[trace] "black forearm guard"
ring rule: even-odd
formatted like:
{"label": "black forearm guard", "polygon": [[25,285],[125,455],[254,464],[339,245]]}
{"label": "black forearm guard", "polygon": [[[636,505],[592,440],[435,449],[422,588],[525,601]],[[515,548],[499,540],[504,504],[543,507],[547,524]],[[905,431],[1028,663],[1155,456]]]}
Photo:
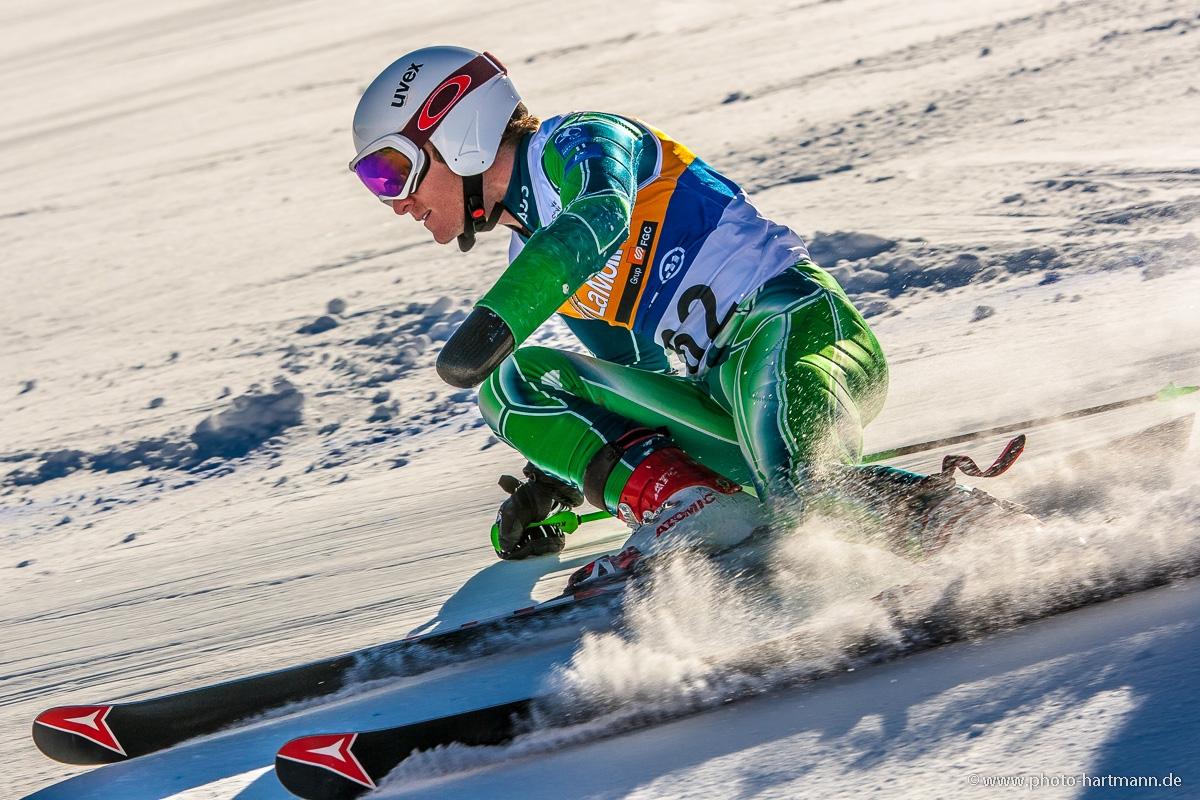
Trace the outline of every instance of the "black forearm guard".
{"label": "black forearm guard", "polygon": [[515,344],[513,335],[509,327],[501,317],[486,307],[476,306],[446,343],[439,355],[436,364],[437,373],[447,383],[460,388],[472,388],[481,383],[514,350]]}

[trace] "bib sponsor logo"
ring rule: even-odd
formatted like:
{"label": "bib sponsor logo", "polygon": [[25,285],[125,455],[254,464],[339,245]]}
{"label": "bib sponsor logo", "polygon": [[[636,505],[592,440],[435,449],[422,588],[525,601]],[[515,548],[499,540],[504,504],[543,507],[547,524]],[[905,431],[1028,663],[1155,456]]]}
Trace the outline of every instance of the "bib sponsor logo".
{"label": "bib sponsor logo", "polygon": [[402,79],[394,93],[391,106],[400,108],[405,105],[412,81],[416,78],[423,64],[414,63],[411,63],[402,76]]}
{"label": "bib sponsor logo", "polygon": [[635,236],[631,236],[632,244],[628,273],[625,277],[623,290],[620,296],[615,321],[623,325],[627,324],[632,316],[635,303],[639,295],[639,289],[645,277],[659,224],[657,220],[647,220],[642,222]]}
{"label": "bib sponsor logo", "polygon": [[673,278],[681,271],[686,254],[686,250],[682,247],[676,246],[667,251],[662,257],[659,262],[659,271],[661,279],[663,283],[669,282]]}
{"label": "bib sponsor logo", "polygon": [[631,264],[640,267],[644,267],[648,260],[656,234],[658,225],[658,221],[648,220],[642,223],[635,242],[631,257]]}
{"label": "bib sponsor logo", "polygon": [[602,269],[591,277],[575,294],[572,299],[572,304],[580,313],[592,318],[603,318],[608,309],[623,252],[620,248],[611,256]]}

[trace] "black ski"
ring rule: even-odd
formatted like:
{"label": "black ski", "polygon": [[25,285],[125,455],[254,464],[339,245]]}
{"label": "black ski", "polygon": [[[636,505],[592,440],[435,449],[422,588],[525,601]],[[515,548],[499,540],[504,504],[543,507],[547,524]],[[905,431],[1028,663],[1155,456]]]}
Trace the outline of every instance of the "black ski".
{"label": "black ski", "polygon": [[593,617],[617,604],[622,584],[614,583],[585,592],[564,595],[499,616],[372,647],[331,658],[140,701],[54,707],[39,714],[32,726],[33,741],[44,754],[63,763],[93,765],[117,762],[165,749],[189,739],[216,732],[240,721],[293,703],[332,694],[352,683],[421,672],[446,662],[448,656],[480,657],[513,645],[509,632],[525,634],[567,625],[575,634]]}
{"label": "black ski", "polygon": [[[470,745],[501,745],[528,729],[529,713],[542,702],[545,710],[555,709],[554,701],[533,696],[504,704],[384,729],[306,736],[291,740],[276,753],[275,768],[278,779],[289,792],[306,800],[349,800],[375,789],[381,780],[414,752],[455,743]],[[965,626],[950,614],[955,598],[946,598],[942,614],[906,618],[886,592],[874,598],[889,611],[902,635],[899,640],[877,641],[863,640],[845,653],[843,663],[795,677],[793,683],[815,680],[850,667],[880,663],[990,632],[994,632],[1200,574],[1200,561],[1186,564],[1178,564],[1139,576],[1136,580],[1119,580],[1070,593],[1035,612],[1000,617],[1000,622],[973,619]],[[1153,426],[1088,452],[1114,450],[1169,452],[1188,440],[1195,415],[1188,415]],[[787,662],[794,650],[789,643],[808,634],[802,629],[752,647],[724,667],[739,674],[764,673]],[[697,713],[713,706],[700,705],[683,712],[648,713],[638,720],[624,722],[622,732]],[[722,705],[755,696],[757,692],[744,690],[721,699]],[[565,722],[582,722],[587,712],[576,709]],[[545,718],[556,719],[553,710]]]}
{"label": "black ski", "polygon": [[[417,636],[310,663],[135,702],[61,706],[45,711],[34,720],[32,733],[35,743],[47,756],[66,763],[88,765],[111,763],[155,752],[196,737],[217,732],[240,721],[293,703],[332,694],[355,682],[417,673],[445,662],[446,655],[478,657],[512,645],[508,633],[582,624],[573,612],[581,609],[581,616],[598,606],[615,606],[622,587],[618,584],[574,595],[570,594],[482,621],[467,623],[455,629]],[[1148,433],[1168,434],[1163,438],[1177,442],[1181,433],[1191,429],[1191,414],[1133,436],[1142,444],[1155,440]]]}
{"label": "black ski", "polygon": [[511,740],[516,734],[535,701],[530,698],[398,727],[355,733],[311,735],[291,740],[278,751],[275,761],[276,774],[286,789],[299,797],[332,800],[357,797],[376,788],[379,781],[410,753],[452,743],[475,745],[499,744]]}
{"label": "black ski", "polygon": [[[529,729],[530,714],[543,700],[553,710],[553,700],[533,696],[498,705],[391,728],[346,733],[310,735],[291,740],[276,753],[275,770],[280,783],[294,795],[305,800],[351,800],[377,788],[384,777],[415,752],[456,743],[466,745],[502,745]],[[1063,613],[1200,574],[1200,561],[1143,576],[1135,582],[1119,582],[1069,595],[1035,615],[1005,619],[988,627],[976,620],[966,628],[946,618],[925,617],[906,621],[900,641],[861,641],[835,666],[797,676],[791,683],[772,687],[776,689],[826,678],[852,666],[858,669],[981,635],[1005,630],[1055,614]],[[795,649],[788,643],[794,635],[802,640],[809,635],[802,631],[750,648],[726,668],[746,674],[764,674],[787,663]],[[621,721],[620,734],[710,710],[716,704],[701,704],[682,710],[649,712]],[[721,699],[720,707],[758,695],[756,690],[738,690]],[[577,713],[561,722],[570,724],[587,721]]]}

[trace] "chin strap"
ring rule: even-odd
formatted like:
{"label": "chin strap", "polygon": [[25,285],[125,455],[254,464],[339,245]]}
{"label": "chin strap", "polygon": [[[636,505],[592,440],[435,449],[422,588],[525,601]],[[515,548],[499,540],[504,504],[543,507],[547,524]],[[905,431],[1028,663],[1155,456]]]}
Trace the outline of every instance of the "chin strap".
{"label": "chin strap", "polygon": [[496,226],[503,211],[503,205],[498,203],[493,206],[490,214],[486,212],[483,197],[483,175],[463,176],[464,215],[464,230],[456,239],[461,251],[465,252],[471,249],[475,242],[476,233],[490,230]]}

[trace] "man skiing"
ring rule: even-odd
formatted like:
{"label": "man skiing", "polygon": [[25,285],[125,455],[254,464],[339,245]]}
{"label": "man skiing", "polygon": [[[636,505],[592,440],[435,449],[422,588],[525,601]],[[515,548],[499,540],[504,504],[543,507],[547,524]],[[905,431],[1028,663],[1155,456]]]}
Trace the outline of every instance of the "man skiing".
{"label": "man skiing", "polygon": [[[922,495],[923,513],[957,493],[943,481],[931,496],[929,478],[883,467],[860,467],[863,428],[881,409],[888,382],[887,362],[874,334],[836,281],[811,261],[801,236],[763,217],[740,188],[665,133],[633,118],[594,112],[571,113],[541,121],[529,115],[503,66],[492,55],[455,47],[427,47],[408,54],[385,69],[367,88],[355,112],[353,171],[379,199],[424,225],[437,241],[470,249],[477,234],[502,225],[512,230],[509,266],[444,346],[436,364],[440,376],[455,387],[479,387],[479,409],[495,434],[528,458],[524,483],[508,478],[510,495],[499,511],[497,553],[506,560],[560,551],[565,543],[560,529],[530,524],[587,499],[635,528],[622,553],[597,559],[571,576],[571,588],[625,574],[646,557],[681,546],[718,550],[740,542],[777,514],[795,515],[807,500],[850,477],[860,497],[878,497],[883,487]],[[593,356],[520,345],[556,311]],[[682,361],[682,373],[671,368],[668,352]]]}

